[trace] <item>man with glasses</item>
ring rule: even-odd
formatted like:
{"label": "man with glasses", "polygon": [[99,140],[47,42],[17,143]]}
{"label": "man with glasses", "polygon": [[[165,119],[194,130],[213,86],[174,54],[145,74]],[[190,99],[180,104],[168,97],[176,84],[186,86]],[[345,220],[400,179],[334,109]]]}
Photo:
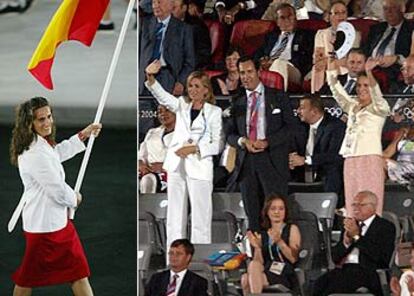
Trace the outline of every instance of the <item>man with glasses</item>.
{"label": "man with glasses", "polygon": [[392,223],[376,215],[377,197],[372,191],[362,191],[356,195],[352,204],[353,216],[344,218],[344,228],[341,235],[341,239],[332,250],[333,261],[338,265],[343,265],[323,275],[316,281],[313,292],[314,296],[322,296],[334,293],[352,293],[362,287],[368,288],[370,292],[376,295],[382,295],[381,287],[376,270],[388,268],[394,250],[395,232],[395,228]]}
{"label": "man with glasses", "polygon": [[207,280],[192,272],[188,268],[194,253],[194,245],[187,239],[179,239],[172,242],[168,254],[170,269],[160,272],[154,274],[151,278],[145,289],[145,296],[170,296],[174,295],[179,296],[207,296],[207,287],[208,285]]}

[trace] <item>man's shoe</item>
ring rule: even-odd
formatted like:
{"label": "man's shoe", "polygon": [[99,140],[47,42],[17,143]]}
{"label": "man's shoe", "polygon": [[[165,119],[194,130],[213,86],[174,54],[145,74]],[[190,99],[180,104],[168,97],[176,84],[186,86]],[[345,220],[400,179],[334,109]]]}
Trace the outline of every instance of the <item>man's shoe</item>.
{"label": "man's shoe", "polygon": [[21,7],[18,3],[12,2],[3,2],[1,3],[0,4],[0,14],[13,13],[19,13],[21,8]]}
{"label": "man's shoe", "polygon": [[26,4],[21,4],[20,7],[20,11],[18,12],[22,13],[27,12],[25,11],[29,10],[29,8],[33,7],[32,5],[34,1],[35,0],[26,0],[25,3]]}
{"label": "man's shoe", "polygon": [[101,31],[111,32],[115,30],[114,29],[115,27],[113,22],[106,23],[102,23],[102,21],[99,25],[98,30]]}

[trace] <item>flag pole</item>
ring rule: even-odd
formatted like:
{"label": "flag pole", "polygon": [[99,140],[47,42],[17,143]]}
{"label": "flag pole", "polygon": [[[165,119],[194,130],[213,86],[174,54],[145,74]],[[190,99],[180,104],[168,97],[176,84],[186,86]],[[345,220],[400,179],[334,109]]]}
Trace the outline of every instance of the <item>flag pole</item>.
{"label": "flag pole", "polygon": [[[103,111],[107,98],[108,94],[112,81],[113,77],[118,61],[122,46],[123,45],[126,33],[133,9],[135,0],[130,0],[124,19],[118,40],[116,46],[112,59],[105,83],[100,100],[95,118],[93,123],[100,123]],[[78,175],[76,182],[74,192],[80,192],[81,187],[94,142],[95,137],[91,133],[88,143]],[[69,211],[69,218],[72,219],[74,218],[75,211],[71,208]]]}

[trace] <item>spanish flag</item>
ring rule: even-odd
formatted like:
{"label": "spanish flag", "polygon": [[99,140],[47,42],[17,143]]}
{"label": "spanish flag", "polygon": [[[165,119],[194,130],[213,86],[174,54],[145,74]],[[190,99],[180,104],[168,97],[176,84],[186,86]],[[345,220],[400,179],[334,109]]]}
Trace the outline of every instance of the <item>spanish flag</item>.
{"label": "spanish flag", "polygon": [[64,0],[58,9],[47,28],[38,45],[28,65],[29,72],[43,85],[49,89],[53,89],[53,85],[51,75],[51,71],[56,49],[60,43],[69,40],[75,40],[79,41],[85,45],[90,46],[97,30],[101,19],[107,7],[109,0]]}

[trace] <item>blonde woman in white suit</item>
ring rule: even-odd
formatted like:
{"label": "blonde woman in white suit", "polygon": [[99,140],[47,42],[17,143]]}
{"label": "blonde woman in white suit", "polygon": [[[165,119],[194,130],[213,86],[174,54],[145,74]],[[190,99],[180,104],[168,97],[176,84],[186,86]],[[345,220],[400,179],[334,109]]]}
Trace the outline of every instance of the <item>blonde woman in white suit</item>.
{"label": "blonde woman in white suit", "polygon": [[189,196],[191,206],[191,242],[196,243],[211,243],[212,198],[213,184],[213,156],[219,154],[222,146],[222,126],[221,109],[214,105],[215,101],[209,77],[203,72],[196,71],[190,74],[187,80],[187,88],[188,96],[175,97],[163,89],[161,85],[155,80],[154,75],[160,70],[161,64],[156,60],[149,65],[146,69],[147,80],[145,85],[160,104],[165,105],[168,109],[176,114],[176,124],[174,134],[169,146],[163,168],[168,172],[168,187],[167,191],[168,199],[167,224],[167,247],[174,240],[187,237],[186,233],[187,219],[187,200]]}
{"label": "blonde woman in white suit", "polygon": [[336,60],[330,58],[328,63],[327,80],[334,98],[340,106],[348,115],[347,127],[345,136],[339,153],[345,158],[344,167],[345,203],[347,214],[352,213],[352,201],[354,196],[360,191],[369,190],[375,193],[378,197],[377,214],[381,215],[383,207],[384,183],[384,176],[381,139],[382,131],[387,115],[390,113],[390,108],[386,100],[384,99],[379,86],[372,74],[371,70],[377,66],[379,61],[377,59],[369,58],[366,63],[365,68],[366,73],[359,75],[356,88],[357,96],[355,97],[349,96],[341,84],[337,79]]}

